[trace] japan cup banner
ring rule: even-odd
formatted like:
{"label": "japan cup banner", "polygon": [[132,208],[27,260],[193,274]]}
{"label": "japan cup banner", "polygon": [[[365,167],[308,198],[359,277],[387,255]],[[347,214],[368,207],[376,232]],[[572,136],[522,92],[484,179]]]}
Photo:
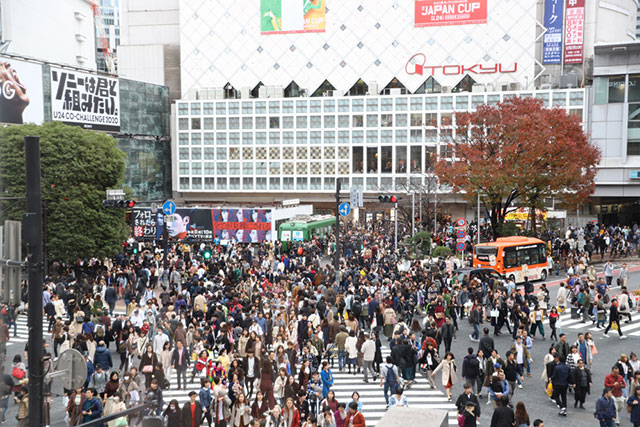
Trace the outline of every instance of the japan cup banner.
{"label": "japan cup banner", "polygon": [[52,120],[59,121],[72,125],[77,125],[89,129],[116,132],[120,130],[120,114],[119,79],[51,67],[51,84]]}
{"label": "japan cup banner", "polygon": [[488,0],[415,0],[415,27],[443,26],[452,25],[482,24],[487,23],[487,4]]}
{"label": "japan cup banner", "polygon": [[546,31],[543,37],[543,64],[561,64],[562,60],[563,25],[563,14],[564,0],[545,0],[545,19],[544,24]]}
{"label": "japan cup banner", "polygon": [[566,0],[566,12],[565,35],[564,64],[578,64],[583,62],[584,25],[585,13],[585,0]]}

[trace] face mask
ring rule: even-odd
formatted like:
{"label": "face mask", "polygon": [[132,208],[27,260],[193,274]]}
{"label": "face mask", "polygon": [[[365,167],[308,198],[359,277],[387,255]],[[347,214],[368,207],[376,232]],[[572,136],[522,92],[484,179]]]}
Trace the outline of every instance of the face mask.
{"label": "face mask", "polygon": [[125,376],[124,379],[126,381],[127,381],[131,378],[129,376]]}
{"label": "face mask", "polygon": [[170,405],[170,409],[173,411],[175,411],[176,408],[174,408],[176,407],[172,405],[171,407]]}
{"label": "face mask", "polygon": [[116,396],[115,395],[114,400],[117,404],[120,400],[120,398]]}

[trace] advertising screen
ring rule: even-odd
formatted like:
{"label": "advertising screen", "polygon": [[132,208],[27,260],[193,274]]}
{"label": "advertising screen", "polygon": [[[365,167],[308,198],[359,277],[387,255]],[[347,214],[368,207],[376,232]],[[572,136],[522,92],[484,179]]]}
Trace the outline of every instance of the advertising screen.
{"label": "advertising screen", "polygon": [[51,76],[52,120],[80,126],[90,129],[108,131],[120,131],[120,123],[119,80],[113,78],[51,67]]}
{"label": "advertising screen", "polygon": [[543,37],[543,64],[560,64],[562,60],[563,20],[563,0],[545,0],[545,20],[544,24],[546,31]]}
{"label": "advertising screen", "polygon": [[487,0],[415,0],[415,27],[441,26],[452,25],[481,24],[487,23]]}
{"label": "advertising screen", "polygon": [[260,17],[261,21],[261,34],[281,34],[292,33],[321,32],[325,32],[325,0],[261,0]]}
{"label": "advertising screen", "polygon": [[585,12],[585,0],[566,0],[566,13],[565,36],[565,41],[564,64],[583,63],[584,26]]}
{"label": "advertising screen", "polygon": [[169,219],[166,225],[169,239],[175,241],[230,242],[260,243],[266,241],[272,241],[271,221],[271,209],[248,209],[194,208],[190,209],[178,208],[173,215],[166,217],[161,213],[152,213],[150,209],[141,208],[132,210],[131,220],[133,237],[137,239],[154,239],[161,240],[165,218]]}
{"label": "advertising screen", "polygon": [[12,123],[16,124],[29,123],[41,124],[43,120],[43,78],[41,65],[6,57],[0,57],[0,77],[2,81],[2,90],[0,94],[0,123]]}

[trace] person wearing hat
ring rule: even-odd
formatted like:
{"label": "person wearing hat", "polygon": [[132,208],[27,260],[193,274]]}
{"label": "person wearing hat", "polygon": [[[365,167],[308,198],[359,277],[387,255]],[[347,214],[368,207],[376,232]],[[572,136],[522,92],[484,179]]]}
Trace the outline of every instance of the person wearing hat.
{"label": "person wearing hat", "polygon": [[198,394],[194,391],[189,392],[189,401],[185,403],[181,411],[182,425],[186,427],[200,427],[203,413],[202,408],[199,402],[197,402],[197,398]]}
{"label": "person wearing hat", "polygon": [[[479,414],[480,408],[479,404],[475,403],[472,401],[467,401],[464,405],[463,409],[458,416],[458,424],[466,427],[477,427],[477,421],[480,417]],[[464,423],[460,424],[460,418],[461,416]]]}

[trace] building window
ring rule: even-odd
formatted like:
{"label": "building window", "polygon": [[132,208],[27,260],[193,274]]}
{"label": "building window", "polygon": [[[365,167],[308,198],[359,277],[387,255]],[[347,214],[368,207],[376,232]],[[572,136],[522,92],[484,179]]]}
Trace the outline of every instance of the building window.
{"label": "building window", "polygon": [[256,179],[256,190],[266,190],[267,186],[267,181],[265,177],[259,177],[257,178]]}
{"label": "building window", "polygon": [[272,190],[280,190],[280,178],[278,177],[270,177],[269,180],[269,189]]}
{"label": "building window", "polygon": [[[433,111],[438,109],[438,101],[437,97],[426,97],[425,102],[425,110],[429,110]],[[452,97],[448,97],[449,99]]]}
{"label": "building window", "polygon": [[245,145],[249,145],[253,144],[253,134],[250,132],[243,132],[242,135],[242,144]]}
{"label": "building window", "polygon": [[296,119],[296,128],[299,129],[306,129],[307,127],[307,117],[305,116],[297,116]]}
{"label": "building window", "polygon": [[296,103],[296,113],[307,113],[307,101],[305,100],[297,100]]}
{"label": "building window", "polygon": [[395,137],[396,143],[406,143],[407,141],[407,130],[396,130],[395,133]]}
{"label": "building window", "polygon": [[242,114],[246,115],[250,115],[253,114],[253,104],[252,102],[248,102],[244,101],[246,102],[242,102]]}
{"label": "building window", "polygon": [[378,127],[378,115],[376,114],[368,114],[366,117],[367,122],[366,123],[367,127]]}
{"label": "building window", "polygon": [[363,139],[363,131],[352,131],[352,143],[355,144],[361,144],[364,142]]}
{"label": "building window", "polygon": [[253,190],[253,178],[249,177],[244,177],[243,180],[243,190]]}
{"label": "building window", "polygon": [[269,122],[269,128],[272,129],[279,129],[280,127],[280,121],[279,117],[270,117]]}
{"label": "building window", "polygon": [[249,130],[253,129],[253,117],[243,117],[242,120],[242,128],[245,130]]}
{"label": "building window", "polygon": [[280,110],[280,102],[278,101],[269,101],[269,113],[272,114],[279,114]]}
{"label": "building window", "polygon": [[352,111],[355,112],[363,112],[364,108],[364,101],[361,99],[354,99],[352,103]]}
{"label": "building window", "polygon": [[324,190],[335,190],[335,178],[325,178],[324,181]]}
{"label": "building window", "polygon": [[189,190],[190,188],[190,181],[188,177],[183,177],[179,178],[179,184],[180,190]]}
{"label": "building window", "polygon": [[179,141],[179,145],[188,145],[189,143],[189,134],[187,133],[179,133],[178,139]]}
{"label": "building window", "polygon": [[255,136],[255,140],[257,145],[263,145],[267,143],[267,139],[266,132],[256,132]]}
{"label": "building window", "polygon": [[283,118],[283,129],[293,129],[294,125],[294,120],[293,116],[286,116],[284,117]]}
{"label": "building window", "polygon": [[311,100],[310,108],[310,112],[313,113],[320,113],[321,111],[321,101],[319,100]]}
{"label": "building window", "polygon": [[307,132],[303,131],[299,131],[297,132],[296,133],[296,143],[299,144],[306,144],[308,139],[308,137]]}
{"label": "building window", "polygon": [[299,177],[297,178],[296,189],[299,190],[307,190],[307,183],[308,181],[306,177]]}
{"label": "building window", "polygon": [[218,117],[217,119],[216,117],[216,129],[221,130],[223,130],[227,129],[226,122],[226,118],[222,117]]}
{"label": "building window", "polygon": [[294,133],[292,132],[283,132],[283,137],[282,139],[284,144],[293,144],[294,142]]}
{"label": "building window", "polygon": [[378,179],[375,177],[367,177],[366,182],[366,189],[369,191],[377,191],[378,189]]}
{"label": "building window", "polygon": [[266,175],[267,173],[267,163],[265,162],[257,162],[255,166],[255,171],[256,175]]}
{"label": "building window", "polygon": [[243,175],[253,175],[253,162],[243,162],[242,167],[242,171]]}
{"label": "building window", "polygon": [[207,175],[212,176],[210,175],[215,175],[215,163],[213,162],[205,162],[204,167],[204,174]]}
{"label": "building window", "polygon": [[356,128],[363,127],[363,116],[361,115],[354,115],[352,118],[352,127],[358,127]]}
{"label": "building window", "polygon": [[347,115],[339,115],[338,118],[338,127],[341,128],[349,128],[349,116]]}
{"label": "building window", "polygon": [[422,130],[420,129],[411,129],[410,132],[410,142],[414,143],[418,143],[422,142]]}
{"label": "building window", "polygon": [[229,123],[229,129],[231,129],[235,130],[239,129],[239,117],[230,117],[229,120],[228,125]]}
{"label": "building window", "polygon": [[348,99],[341,99],[339,100],[338,101],[338,112],[349,112],[350,104],[350,100]]}
{"label": "building window", "polygon": [[203,120],[203,129],[206,130],[213,130],[214,126],[214,121],[213,117],[205,117]]}
{"label": "building window", "polygon": [[202,163],[200,162],[192,162],[191,165],[191,174],[194,175],[201,175],[202,173]]}
{"label": "building window", "polygon": [[218,160],[227,160],[227,148],[223,148],[217,148],[216,151],[216,156]]}
{"label": "building window", "polygon": [[257,101],[255,104],[255,114],[265,114],[266,112],[266,102],[264,101]]}
{"label": "building window", "polygon": [[293,113],[294,111],[294,105],[293,101],[283,101],[282,112],[285,113]]}
{"label": "building window", "polygon": [[258,129],[266,129],[266,117],[262,116],[260,117],[256,117],[255,120],[255,128]]}
{"label": "building window", "polygon": [[189,130],[189,119],[187,118],[180,118],[178,121],[178,129],[181,130]]}
{"label": "building window", "polygon": [[204,135],[204,144],[207,145],[214,145],[214,133],[210,132],[205,132]]}
{"label": "building window", "polygon": [[396,173],[407,173],[407,146],[396,146]]}
{"label": "building window", "polygon": [[378,110],[378,98],[370,98],[372,99],[367,99],[366,107],[368,112],[377,112]]}
{"label": "building window", "polygon": [[378,173],[378,151],[377,147],[367,147],[367,173],[373,174]]}
{"label": "building window", "polygon": [[192,148],[191,153],[191,159],[194,160],[201,160],[202,156],[202,152],[201,148],[197,147],[199,148]]}
{"label": "building window", "polygon": [[322,126],[322,117],[319,115],[314,115],[316,116],[311,116],[310,121],[310,127],[315,129],[323,127]]}
{"label": "building window", "polygon": [[405,114],[396,114],[396,127],[407,127],[408,120],[407,119],[407,115]]}
{"label": "building window", "polygon": [[238,115],[239,113],[239,103],[237,102],[230,102],[229,105],[229,115]]}
{"label": "building window", "polygon": [[211,190],[215,189],[215,178],[209,177],[205,177],[204,182],[204,188],[207,190]]}
{"label": "building window", "polygon": [[411,146],[410,152],[411,154],[411,173],[422,173],[422,146]]}
{"label": "building window", "polygon": [[413,111],[418,111],[423,109],[423,105],[422,103],[423,101],[421,97],[412,97],[410,103],[410,109]]}
{"label": "building window", "polygon": [[382,114],[381,117],[381,126],[384,127],[393,127],[393,115],[391,114]]}
{"label": "building window", "polygon": [[333,131],[325,131],[324,134],[324,143],[327,144],[334,144],[335,142],[335,132]]}
{"label": "building window", "polygon": [[453,97],[449,96],[442,96],[440,102],[441,100],[441,109],[444,110],[453,110]]}
{"label": "building window", "polygon": [[203,114],[206,115],[213,115],[214,111],[214,104],[211,102],[205,102],[203,105]]}
{"label": "building window", "polygon": [[229,175],[240,175],[240,163],[238,162],[229,162]]}
{"label": "building window", "polygon": [[393,165],[393,154],[392,156],[393,148],[390,146],[381,146],[381,173],[392,173]]}
{"label": "building window", "polygon": [[283,190],[293,190],[294,188],[294,178],[292,177],[286,177],[284,178],[283,179]]}
{"label": "building window", "polygon": [[374,144],[378,142],[378,131],[376,130],[367,130],[366,133],[366,140],[368,144]]}
{"label": "building window", "polygon": [[227,188],[227,178],[217,178],[217,188],[220,190],[226,190]]}
{"label": "building window", "polygon": [[229,181],[229,189],[232,190],[240,190],[240,178],[230,178]]}
{"label": "building window", "polygon": [[363,173],[364,167],[364,162],[363,147],[352,147],[352,167],[353,173]]}
{"label": "building window", "polygon": [[422,114],[420,113],[412,113],[411,116],[410,122],[412,127],[420,127],[423,125],[422,118]]}
{"label": "building window", "polygon": [[179,174],[182,175],[189,175],[189,162],[179,162]]}
{"label": "building window", "polygon": [[189,114],[188,105],[187,103],[178,103],[178,115],[183,116],[185,116]]}
{"label": "building window", "polygon": [[216,115],[225,115],[226,113],[226,103],[222,102],[217,102],[216,105]]}
{"label": "building window", "polygon": [[391,130],[382,130],[381,133],[381,142],[384,143],[392,143],[393,141],[393,131]]}
{"label": "building window", "polygon": [[407,102],[407,98],[397,98],[396,101],[396,111],[407,111],[407,107],[408,103]]}
{"label": "building window", "polygon": [[324,100],[324,112],[328,112],[330,113],[335,112],[335,100]]}
{"label": "building window", "polygon": [[331,115],[328,115],[324,117],[324,127],[327,128],[335,128],[335,116]]}
{"label": "building window", "polygon": [[386,97],[381,99],[381,111],[392,111],[393,107],[393,99]]}
{"label": "building window", "polygon": [[348,144],[350,139],[349,135],[349,131],[338,131],[338,143],[341,144]]}

